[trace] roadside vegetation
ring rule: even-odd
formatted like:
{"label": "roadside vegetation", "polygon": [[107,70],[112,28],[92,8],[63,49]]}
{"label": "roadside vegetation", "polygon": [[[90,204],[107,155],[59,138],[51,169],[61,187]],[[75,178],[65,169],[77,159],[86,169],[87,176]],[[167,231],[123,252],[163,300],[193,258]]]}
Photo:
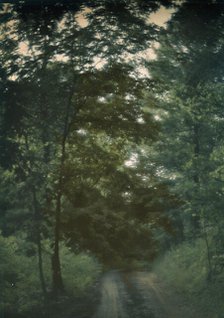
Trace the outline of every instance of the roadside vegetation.
{"label": "roadside vegetation", "polygon": [[223,288],[224,276],[222,272],[210,281],[208,281],[208,267],[205,243],[199,238],[194,244],[186,243],[181,244],[176,247],[174,247],[154,263],[153,270],[166,287],[166,289],[174,298],[176,294],[183,301],[184,298],[184,305],[196,309],[202,315],[205,317],[214,318],[221,318],[224,310],[223,303]]}
{"label": "roadside vegetation", "polygon": [[[15,313],[24,316],[32,314],[32,316],[37,317],[41,314],[44,316],[51,313],[55,316],[59,315],[56,309],[63,310],[72,300],[76,299],[83,304],[83,301],[89,301],[90,311],[86,314],[92,314],[91,309],[91,302],[98,301],[98,290],[93,290],[101,271],[101,267],[94,257],[89,254],[82,253],[75,254],[68,249],[65,245],[61,246],[62,268],[64,275],[64,281],[66,292],[61,300],[61,304],[57,307],[53,301],[51,309],[43,300],[43,295],[37,268],[37,257],[35,254],[35,245],[27,242],[25,238],[12,236],[6,237],[0,236],[1,272],[1,299],[0,308],[1,312],[5,312],[11,317]],[[52,285],[52,281],[50,269],[50,255],[49,240],[43,243],[43,266],[45,277],[46,288],[49,300],[51,299],[50,291]],[[75,315],[77,313],[74,304],[70,304],[66,314],[73,310]]]}

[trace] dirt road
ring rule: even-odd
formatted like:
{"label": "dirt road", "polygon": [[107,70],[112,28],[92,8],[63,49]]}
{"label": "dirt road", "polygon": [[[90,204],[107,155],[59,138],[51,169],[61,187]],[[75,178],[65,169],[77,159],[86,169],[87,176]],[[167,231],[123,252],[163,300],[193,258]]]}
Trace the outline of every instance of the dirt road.
{"label": "dirt road", "polygon": [[102,279],[101,288],[101,301],[97,311],[93,318],[199,318],[198,314],[194,312],[182,301],[176,298],[172,299],[154,274],[146,272],[131,272],[111,271],[106,273]]}

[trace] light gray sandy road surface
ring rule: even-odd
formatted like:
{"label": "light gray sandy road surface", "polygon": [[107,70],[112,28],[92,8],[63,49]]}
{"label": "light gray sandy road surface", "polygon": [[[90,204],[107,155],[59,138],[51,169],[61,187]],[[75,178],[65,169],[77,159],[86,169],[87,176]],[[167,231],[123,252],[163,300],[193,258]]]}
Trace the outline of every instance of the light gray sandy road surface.
{"label": "light gray sandy road surface", "polygon": [[128,318],[125,306],[126,300],[126,292],[124,284],[120,273],[116,271],[112,271],[104,275],[102,280],[101,291],[101,302],[94,318]]}
{"label": "light gray sandy road surface", "polygon": [[168,294],[155,275],[148,272],[131,272],[111,271],[106,273],[102,279],[101,286],[101,299],[100,304],[93,318],[200,318],[197,314],[193,312],[183,303],[182,304],[178,298],[172,299]]}

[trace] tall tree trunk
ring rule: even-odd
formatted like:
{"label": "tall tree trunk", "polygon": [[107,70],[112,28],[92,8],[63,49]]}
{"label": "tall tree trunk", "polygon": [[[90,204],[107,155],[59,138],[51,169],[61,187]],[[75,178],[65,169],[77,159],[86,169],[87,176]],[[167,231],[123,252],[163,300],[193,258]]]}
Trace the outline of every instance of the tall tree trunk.
{"label": "tall tree trunk", "polygon": [[[196,231],[200,231],[200,223],[202,223],[202,229],[201,227],[202,232],[202,236],[204,239],[206,247],[207,260],[208,264],[208,274],[207,279],[209,282],[212,278],[212,269],[211,256],[209,244],[208,237],[205,224],[205,217],[203,208],[200,210],[200,214],[197,215],[194,220],[194,227]],[[197,122],[194,127],[194,151],[195,159],[197,160],[200,154],[199,130],[199,125]],[[200,185],[201,187],[200,180],[200,179],[198,171],[198,163],[197,165],[196,163],[195,168],[194,180],[197,187],[199,191]]]}
{"label": "tall tree trunk", "polygon": [[60,174],[59,181],[59,188],[57,193],[56,204],[55,218],[54,239],[54,245],[52,259],[52,273],[53,291],[55,296],[57,297],[59,293],[64,291],[64,287],[61,270],[60,254],[59,242],[60,244],[60,239],[61,217],[61,212],[62,186],[62,169],[64,164],[64,160],[61,160]]}
{"label": "tall tree trunk", "polygon": [[46,300],[47,293],[45,277],[44,278],[43,263],[42,250],[41,237],[40,222],[41,218],[40,214],[39,207],[36,196],[36,191],[34,187],[33,187],[32,193],[33,191],[33,204],[34,208],[35,226],[35,239],[37,247],[38,259],[38,265],[40,281],[43,294],[43,295]]}
{"label": "tall tree trunk", "polygon": [[[195,123],[193,129],[193,135],[194,153],[194,158],[196,162],[194,165],[194,169],[195,169],[193,177],[194,182],[196,186],[196,192],[198,192],[200,187],[200,179],[198,169],[198,159],[200,152],[199,132],[199,124],[197,123]],[[200,229],[200,216],[198,212],[193,218],[192,220],[192,224],[195,232],[196,234]]]}
{"label": "tall tree trunk", "polygon": [[[54,240],[54,245],[52,259],[52,269],[53,291],[54,295],[57,297],[58,294],[64,290],[63,278],[62,277],[60,257],[60,249],[59,242],[60,244],[61,222],[61,217],[62,201],[64,182],[63,177],[64,171],[64,167],[66,156],[66,146],[67,138],[69,134],[70,126],[72,121],[70,119],[71,115],[72,101],[75,89],[76,76],[74,70],[75,63],[74,61],[75,51],[75,47],[74,43],[75,39],[73,36],[73,41],[71,42],[70,55],[69,53],[70,59],[72,75],[72,78],[69,89],[68,99],[67,99],[65,115],[64,120],[64,127],[61,142],[61,156],[59,170],[58,188],[57,192],[56,201],[55,217]],[[74,14],[71,14],[71,24],[75,25],[75,19]],[[73,115],[73,119],[75,118],[79,110],[77,107]]]}
{"label": "tall tree trunk", "polygon": [[210,248],[209,243],[208,236],[205,223],[205,218],[203,210],[202,211],[202,215],[203,221],[202,219],[203,231],[203,235],[206,247],[207,260],[208,264],[208,271],[207,278],[208,282],[212,280],[213,272],[212,265]]}
{"label": "tall tree trunk", "polygon": [[[41,240],[41,229],[40,224],[42,219],[40,210],[40,206],[37,199],[35,186],[33,184],[31,187],[32,198],[33,200],[34,221],[34,227],[35,241],[37,248],[38,262],[38,266],[40,282],[44,299],[46,299],[47,295],[46,281],[45,279],[43,267],[42,247]],[[24,137],[25,139],[25,143],[27,151],[29,151],[29,146],[28,137],[25,133]],[[31,168],[27,166],[28,172],[29,170],[30,175],[32,175],[32,170]]]}
{"label": "tall tree trunk", "polygon": [[65,116],[64,124],[64,128],[61,145],[61,156],[59,170],[59,174],[58,187],[56,199],[55,219],[54,236],[54,245],[52,259],[52,270],[53,292],[56,297],[57,297],[59,293],[64,291],[64,287],[61,270],[60,253],[60,249],[59,242],[60,244],[61,221],[61,204],[63,193],[63,180],[64,166],[66,154],[66,143],[68,135],[69,129],[69,119],[73,93],[74,86],[72,86],[68,99]]}

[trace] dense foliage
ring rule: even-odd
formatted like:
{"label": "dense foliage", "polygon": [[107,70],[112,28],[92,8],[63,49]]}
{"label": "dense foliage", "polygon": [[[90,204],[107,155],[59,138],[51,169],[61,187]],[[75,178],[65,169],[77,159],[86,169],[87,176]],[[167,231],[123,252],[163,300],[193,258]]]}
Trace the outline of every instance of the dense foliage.
{"label": "dense foliage", "polygon": [[[0,186],[0,253],[2,261],[0,272],[4,277],[1,281],[1,310],[7,314],[29,315],[33,308],[39,307],[43,316],[55,308],[54,316],[66,307],[71,298],[82,304],[81,297],[87,297],[102,268],[141,267],[170,250],[158,267],[160,273],[172,285],[176,274],[176,286],[192,294],[197,284],[199,290],[216,283],[223,284],[223,267],[224,219],[222,214],[223,200],[223,106],[223,14],[224,6],[218,1],[188,1],[183,2],[131,0],[127,1],[35,1],[27,0],[1,4],[0,41],[1,64],[0,69]],[[169,22],[160,27],[150,22],[150,14],[162,8],[167,12]],[[79,311],[73,307],[68,315]]]}

